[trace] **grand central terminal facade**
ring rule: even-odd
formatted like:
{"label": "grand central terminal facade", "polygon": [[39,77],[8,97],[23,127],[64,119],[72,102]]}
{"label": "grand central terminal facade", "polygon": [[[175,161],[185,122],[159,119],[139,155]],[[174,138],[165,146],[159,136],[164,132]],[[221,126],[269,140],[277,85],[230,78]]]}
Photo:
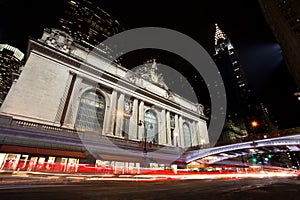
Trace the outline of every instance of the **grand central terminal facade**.
{"label": "grand central terminal facade", "polygon": [[[41,39],[29,39],[26,61],[19,78],[14,82],[0,109],[1,142],[0,151],[0,169],[9,168],[13,169],[25,167],[30,170],[39,165],[44,167],[44,163],[60,163],[64,170],[69,170],[68,166],[77,166],[81,163],[90,163],[102,165],[129,167],[140,167],[146,162],[151,166],[169,165],[178,158],[183,152],[192,147],[199,147],[209,143],[207,127],[207,118],[204,114],[202,105],[188,100],[171,91],[158,73],[155,60],[133,70],[129,70],[111,61],[100,55],[100,50],[89,51],[75,42],[68,34],[56,29],[45,29]],[[22,162],[22,166],[18,165]]]}

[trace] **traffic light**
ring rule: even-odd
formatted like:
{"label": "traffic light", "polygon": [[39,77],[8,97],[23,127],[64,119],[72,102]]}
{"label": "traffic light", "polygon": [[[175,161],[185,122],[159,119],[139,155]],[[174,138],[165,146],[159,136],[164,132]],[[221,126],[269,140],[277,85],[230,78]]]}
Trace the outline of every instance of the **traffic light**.
{"label": "traffic light", "polygon": [[251,159],[253,163],[257,163],[258,159],[256,157],[252,157]]}
{"label": "traffic light", "polygon": [[270,158],[268,159],[272,158],[273,155],[271,154],[267,154],[267,158]]}

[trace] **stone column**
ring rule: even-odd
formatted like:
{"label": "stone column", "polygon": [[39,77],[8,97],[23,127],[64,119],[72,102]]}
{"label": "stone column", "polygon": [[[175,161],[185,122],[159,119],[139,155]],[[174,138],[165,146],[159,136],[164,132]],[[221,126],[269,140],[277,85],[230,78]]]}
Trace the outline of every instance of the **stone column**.
{"label": "stone column", "polygon": [[111,113],[109,111],[110,105],[109,107],[110,97],[111,96],[107,95],[104,91],[100,91],[103,92],[105,99],[105,106],[104,110],[105,112],[102,126],[102,130],[101,134],[104,135],[106,135],[107,128],[109,125],[109,121],[111,117],[107,115],[111,115]]}
{"label": "stone column", "polygon": [[198,120],[196,123],[195,121],[195,130],[198,140],[198,145],[201,145],[201,139],[200,124]]}
{"label": "stone column", "polygon": [[134,99],[132,105],[132,114],[130,118],[129,125],[129,139],[138,139],[138,116],[139,112],[138,107],[138,100],[136,99]]}
{"label": "stone column", "polygon": [[174,140],[174,146],[178,146],[176,145],[180,146],[179,141],[179,136],[180,138],[179,131],[179,125],[178,116],[176,113],[175,118],[175,128],[173,132],[174,136],[173,134]]}
{"label": "stone column", "polygon": [[167,138],[166,144],[171,145],[172,145],[171,142],[171,132],[170,117],[170,113],[168,110],[166,113],[166,140]]}
{"label": "stone column", "polygon": [[210,143],[209,142],[208,131],[207,132],[206,122],[202,121],[198,121],[197,125],[199,132],[199,142],[201,145],[206,144]]}
{"label": "stone column", "polygon": [[165,109],[162,109],[160,113],[160,121],[159,134],[158,132],[159,136],[159,144],[166,144],[166,113]]}
{"label": "stone column", "polygon": [[205,139],[204,140],[204,143],[207,144],[209,143],[209,138],[208,134],[207,125],[205,121],[201,121],[199,122],[200,128],[201,138]]}
{"label": "stone column", "polygon": [[182,116],[179,116],[178,124],[179,130],[179,147],[184,147],[184,142],[183,127],[183,123]]}
{"label": "stone column", "polygon": [[[140,120],[144,122],[144,103],[143,101],[140,101],[139,106],[138,121],[140,121]],[[144,123],[140,126],[139,125],[138,132],[138,139],[141,140],[144,138]]]}
{"label": "stone column", "polygon": [[78,76],[77,77],[74,86],[73,94],[71,98],[70,104],[67,117],[66,116],[66,121],[72,128],[75,127],[76,119],[80,103],[81,96],[80,90],[80,86],[82,82],[82,77]]}
{"label": "stone column", "polygon": [[105,129],[104,129],[106,134],[109,135],[113,135],[114,133],[114,128],[116,117],[116,113],[117,95],[117,91],[113,90],[113,91],[110,98],[110,104],[107,106],[108,108],[105,114],[105,118],[108,120],[106,120]]}
{"label": "stone column", "polygon": [[69,72],[68,77],[65,83],[64,88],[65,86],[64,91],[60,99],[60,101],[55,118],[54,120],[55,124],[62,126],[64,125],[62,121],[61,121],[62,119],[65,106],[67,106],[69,105],[65,105],[67,100],[68,93],[71,92],[68,90],[72,89],[73,91],[73,88],[70,88],[72,80],[72,79],[74,75],[73,73]]}
{"label": "stone column", "polygon": [[191,138],[192,142],[192,146],[194,146],[198,145],[198,139],[195,129],[196,124],[195,126],[195,121],[194,121],[191,123],[190,124]]}
{"label": "stone column", "polygon": [[120,137],[122,137],[122,131],[123,119],[124,103],[124,94],[120,93],[119,97],[117,101],[116,118],[116,123],[115,136]]}

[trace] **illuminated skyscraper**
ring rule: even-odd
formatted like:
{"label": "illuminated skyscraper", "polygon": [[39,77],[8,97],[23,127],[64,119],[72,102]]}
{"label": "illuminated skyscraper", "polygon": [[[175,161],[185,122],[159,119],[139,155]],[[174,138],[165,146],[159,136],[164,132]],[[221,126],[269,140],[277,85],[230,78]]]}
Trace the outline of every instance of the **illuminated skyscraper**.
{"label": "illuminated skyscraper", "polygon": [[0,44],[0,107],[8,93],[9,89],[10,89],[15,78],[17,78],[19,74],[21,65],[22,65],[22,61],[24,57],[24,54],[19,50],[18,49],[7,44]]}
{"label": "illuminated skyscraper", "polygon": [[223,31],[219,28],[217,24],[215,24],[216,28],[215,37],[215,59],[217,62],[221,59],[224,63],[225,58],[223,57],[227,57],[227,62],[228,62],[232,65],[233,69],[231,70],[221,67],[222,69],[226,70],[226,74],[225,71],[223,72],[224,76],[233,82],[230,86],[231,87],[235,88],[234,94],[233,95],[236,99],[238,104],[240,104],[244,101],[248,100],[250,91],[247,79],[244,71],[241,65],[237,52],[231,43],[230,39],[229,39]]}
{"label": "illuminated skyscraper", "polygon": [[278,43],[280,44],[285,61],[288,69],[296,84],[300,89],[300,56],[299,58],[300,52],[300,2],[297,0],[275,0],[271,1],[259,0],[258,1],[265,17],[266,21],[269,25]]}
{"label": "illuminated skyscraper", "polygon": [[271,125],[273,127],[269,117],[269,113],[263,104],[258,99],[251,90],[247,80],[247,78],[239,58],[238,53],[225,33],[221,30],[217,24],[215,24],[216,31],[215,32],[215,50],[214,59],[219,69],[224,82],[227,98],[227,116],[226,123],[223,130],[223,140],[229,140],[236,139],[240,137],[244,137],[248,134],[254,132],[253,128],[251,125],[251,121],[255,120],[259,121],[259,127],[256,127],[256,132],[266,132],[270,131]]}
{"label": "illuminated skyscraper", "polygon": [[[240,128],[233,134],[236,136],[243,136],[247,135],[245,123],[245,109],[243,105],[248,101],[250,89],[248,87],[248,82],[238,57],[237,53],[230,40],[225,33],[221,30],[217,24],[215,24],[215,50],[214,59],[219,69],[221,74],[224,81],[227,97],[227,107],[228,111],[227,117],[226,124],[224,128],[224,133],[230,130],[233,125]],[[231,138],[234,136],[230,136]]]}

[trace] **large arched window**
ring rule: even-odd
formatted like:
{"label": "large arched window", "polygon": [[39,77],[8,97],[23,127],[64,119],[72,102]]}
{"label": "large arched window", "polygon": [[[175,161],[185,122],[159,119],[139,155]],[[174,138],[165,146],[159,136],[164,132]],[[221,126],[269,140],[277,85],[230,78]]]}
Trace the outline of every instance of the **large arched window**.
{"label": "large arched window", "polygon": [[144,115],[144,119],[145,125],[144,123],[145,129],[145,134],[147,135],[146,139],[155,143],[158,143],[158,122],[156,114],[151,110],[147,110]]}
{"label": "large arched window", "polygon": [[191,147],[192,145],[191,140],[191,136],[190,129],[187,123],[184,123],[183,126],[184,142],[184,146],[187,147]]}
{"label": "large arched window", "polygon": [[92,91],[88,91],[84,93],[83,94],[81,98],[76,121],[76,129],[86,131],[101,133],[103,127],[103,123],[105,111],[105,99],[103,95],[98,92]]}

